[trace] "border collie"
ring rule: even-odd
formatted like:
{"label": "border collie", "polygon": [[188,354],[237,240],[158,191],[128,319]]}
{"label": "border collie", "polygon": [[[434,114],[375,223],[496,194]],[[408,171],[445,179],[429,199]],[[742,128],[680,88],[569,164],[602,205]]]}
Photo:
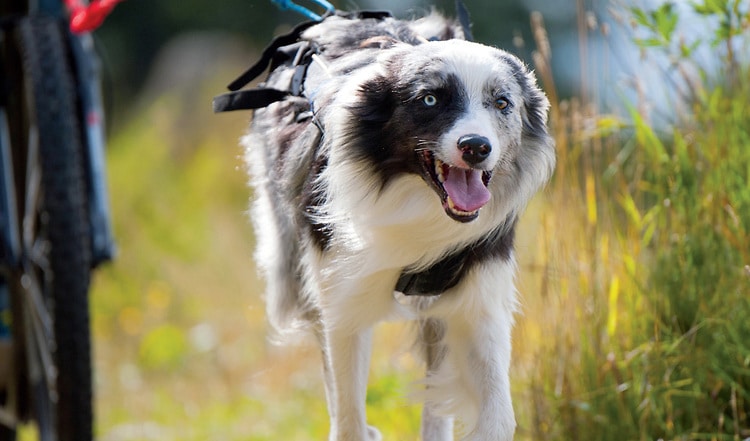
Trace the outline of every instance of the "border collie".
{"label": "border collie", "polygon": [[410,320],[417,324],[419,344],[426,366],[422,436],[425,441],[453,440],[455,419],[465,441],[512,440],[515,426],[508,374],[511,354],[511,330],[516,308],[514,230],[529,199],[550,179],[555,163],[554,143],[546,127],[549,102],[530,71],[518,58],[504,51],[466,40],[459,24],[434,13],[415,21],[336,14],[302,31],[295,44],[278,50],[299,52],[272,62],[270,75],[262,87],[296,91],[255,112],[248,136],[242,138],[255,197],[251,213],[257,236],[256,260],[267,283],[265,298],[269,322],[281,337],[301,330],[312,332],[322,348],[331,441],[381,440],[380,432],[366,423],[365,402],[373,326],[384,320]]}

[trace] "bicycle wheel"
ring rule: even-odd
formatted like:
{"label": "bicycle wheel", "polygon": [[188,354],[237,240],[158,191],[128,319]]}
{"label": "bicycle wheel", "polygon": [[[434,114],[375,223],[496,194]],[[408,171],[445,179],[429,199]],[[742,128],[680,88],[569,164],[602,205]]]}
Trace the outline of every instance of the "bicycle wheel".
{"label": "bicycle wheel", "polygon": [[83,157],[74,79],[65,45],[66,34],[59,20],[43,17],[30,17],[19,21],[15,36],[22,73],[21,90],[17,100],[22,110],[15,126],[21,128],[14,151],[16,163],[19,212],[22,233],[23,261],[19,276],[11,284],[14,319],[14,336],[23,334],[24,340],[18,344],[17,359],[23,359],[20,381],[26,385],[28,415],[20,415],[35,420],[42,441],[90,440],[92,436],[92,394],[88,289],[91,264]]}

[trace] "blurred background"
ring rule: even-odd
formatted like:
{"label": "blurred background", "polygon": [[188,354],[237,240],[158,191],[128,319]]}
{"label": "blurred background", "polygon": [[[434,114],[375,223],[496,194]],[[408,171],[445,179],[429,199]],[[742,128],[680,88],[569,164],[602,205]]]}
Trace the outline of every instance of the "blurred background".
{"label": "blurred background", "polygon": [[[553,182],[531,204],[521,223],[518,245],[522,309],[514,335],[513,392],[521,440],[750,440],[750,133],[747,0],[696,0],[692,2],[577,0],[467,0],[476,40],[513,51],[533,67],[553,103],[550,126],[557,140],[559,163]],[[254,240],[246,208],[250,197],[238,142],[249,121],[250,112],[211,114],[211,98],[253,62],[269,40],[304,19],[261,0],[129,0],[120,4],[96,34],[104,62],[109,118],[108,171],[118,253],[116,260],[96,272],[91,295],[95,359],[96,431],[99,440],[319,440],[327,438],[328,425],[318,352],[312,344],[277,349],[268,342],[259,280],[252,259]],[[418,440],[420,406],[407,397],[424,370],[411,355],[412,335],[407,325],[384,325],[377,330],[368,397],[368,419],[390,440]],[[341,9],[387,9],[403,19],[423,15],[434,4],[423,1],[333,2]],[[434,7],[452,16],[454,2],[438,1]]]}

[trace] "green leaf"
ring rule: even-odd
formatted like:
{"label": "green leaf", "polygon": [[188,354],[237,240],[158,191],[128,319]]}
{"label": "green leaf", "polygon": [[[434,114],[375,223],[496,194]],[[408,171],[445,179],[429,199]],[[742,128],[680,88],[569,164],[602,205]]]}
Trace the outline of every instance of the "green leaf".
{"label": "green leaf", "polygon": [[631,11],[637,23],[642,26],[649,28],[652,28],[652,24],[647,15],[642,9],[638,8],[631,8]]}
{"label": "green leaf", "polygon": [[680,53],[683,58],[688,58],[692,56],[695,50],[699,47],[703,40],[698,39],[689,45],[685,44],[684,42],[680,44]]}
{"label": "green leaf", "polygon": [[665,3],[658,9],[652,13],[656,29],[661,36],[666,42],[670,41],[678,21],[678,17],[674,10],[674,5],[671,3]]}
{"label": "green leaf", "polygon": [[705,16],[717,14],[723,14],[727,9],[728,0],[704,0],[702,4],[698,3],[693,3],[693,10],[697,13]]}
{"label": "green leaf", "polygon": [[665,44],[662,40],[655,38],[649,38],[647,39],[635,39],[634,41],[638,46],[642,48],[653,47],[660,47],[665,46]]}
{"label": "green leaf", "polygon": [[643,225],[643,218],[631,194],[625,193],[620,196],[618,200],[625,213],[629,219],[636,229],[641,230]]}
{"label": "green leaf", "polygon": [[660,164],[667,163],[669,158],[664,145],[652,128],[643,118],[634,107],[629,106],[630,115],[633,121],[635,132],[635,136],[636,140],[650,158]]}

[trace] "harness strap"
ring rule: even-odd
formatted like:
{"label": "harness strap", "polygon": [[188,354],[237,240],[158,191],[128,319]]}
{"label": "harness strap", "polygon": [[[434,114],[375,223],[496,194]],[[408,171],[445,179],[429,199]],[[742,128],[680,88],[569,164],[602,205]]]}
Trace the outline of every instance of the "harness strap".
{"label": "harness strap", "polygon": [[467,264],[467,257],[470,249],[446,257],[425,270],[417,273],[402,271],[394,289],[408,296],[414,295],[429,296],[438,295],[451,288],[457,285],[465,271]]}
{"label": "harness strap", "polygon": [[457,285],[471,268],[484,258],[489,257],[510,259],[513,247],[517,217],[515,213],[511,213],[497,228],[484,237],[465,247],[446,256],[426,269],[416,272],[403,269],[394,289],[408,296],[435,296],[441,294]]}
{"label": "harness strap", "polygon": [[[312,59],[312,54],[317,52],[310,42],[305,41],[295,43],[277,48],[275,52],[266,63],[270,63],[272,71],[281,64],[292,60],[291,64],[295,70],[293,74],[289,91],[285,90],[263,87],[247,90],[236,90],[213,98],[213,111],[217,112],[263,108],[275,102],[280,101],[291,95],[296,96],[301,96],[303,92],[304,79]],[[265,65],[261,71],[265,70]]]}
{"label": "harness strap", "polygon": [[215,113],[227,111],[246,109],[257,109],[266,107],[274,102],[281,101],[290,94],[286,91],[270,88],[259,88],[257,89],[237,91],[220,95],[213,98],[213,110]]}
{"label": "harness strap", "polygon": [[[264,49],[260,59],[246,71],[226,87],[231,91],[236,91],[245,86],[264,72],[274,58],[280,48],[294,44],[298,41],[302,33],[310,27],[320,22],[317,21],[308,21],[299,24],[288,33],[277,37]],[[385,11],[358,11],[360,12],[346,13],[337,12],[336,15],[345,17],[351,19],[384,19],[392,16],[391,12]],[[274,63],[270,70],[273,70],[278,64]]]}
{"label": "harness strap", "polygon": [[297,42],[300,36],[305,30],[320,22],[314,21],[307,21],[296,26],[293,30],[286,34],[277,37],[264,49],[260,59],[236,79],[230,83],[227,87],[230,91],[237,91],[245,86],[264,72],[265,72],[277,52],[279,48],[290,45]]}
{"label": "harness strap", "polygon": [[[311,61],[311,55],[316,51],[309,42],[299,40],[303,32],[319,22],[315,21],[308,21],[299,24],[288,33],[277,37],[263,50],[260,59],[227,86],[230,92],[213,98],[213,109],[215,113],[227,111],[255,109],[263,108],[274,102],[279,101],[290,95],[301,96],[303,84],[307,69]],[[261,88],[250,90],[240,90],[263,73],[268,69],[272,71],[284,63],[288,63],[296,68],[293,78],[292,86],[290,92],[271,88]],[[373,19],[382,20],[393,16],[389,11],[362,11],[347,13],[336,11],[335,15],[350,19]]]}
{"label": "harness strap", "polygon": [[327,15],[333,12],[336,9],[330,3],[324,0],[312,0],[312,2],[326,9],[324,16],[320,16],[309,9],[299,5],[290,0],[270,0],[274,3],[281,9],[284,10],[289,9],[301,14],[313,20],[320,21]]}

